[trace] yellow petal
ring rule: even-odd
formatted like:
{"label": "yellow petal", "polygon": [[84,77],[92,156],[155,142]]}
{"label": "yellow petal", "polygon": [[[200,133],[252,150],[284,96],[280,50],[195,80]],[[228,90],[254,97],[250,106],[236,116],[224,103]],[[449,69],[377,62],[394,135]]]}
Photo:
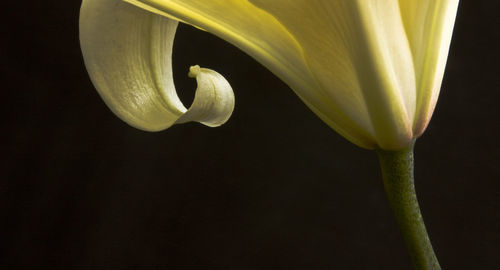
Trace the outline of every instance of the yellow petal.
{"label": "yellow petal", "polygon": [[364,129],[370,132],[376,139],[376,144],[385,149],[396,149],[406,145],[413,139],[411,126],[415,110],[415,79],[413,70],[412,57],[402,24],[397,2],[390,0],[339,0],[335,1],[315,0],[299,0],[295,1],[279,0],[270,1],[260,0],[251,0],[252,3],[274,15],[292,34],[303,48],[309,66],[321,86],[340,109],[352,118]]}
{"label": "yellow petal", "polygon": [[188,23],[215,34],[237,46],[258,60],[289,85],[308,106],[324,121],[343,136],[361,147],[395,150],[405,147],[424,130],[435,106],[445,64],[458,0],[433,1],[401,0],[246,0],[124,0],[152,12]]}
{"label": "yellow petal", "polygon": [[[144,130],[155,131],[167,128],[176,123],[191,121],[197,121],[209,126],[221,125],[230,117],[234,107],[234,95],[230,86],[222,76],[214,71],[194,67],[192,72],[198,83],[195,101],[189,110],[184,107],[177,95],[172,79],[171,58],[173,40],[178,22],[143,10],[119,0],[83,0],[80,15],[80,40],[86,66],[93,83],[108,106],[113,112],[130,125]],[[197,101],[197,96],[203,96],[204,102]]]}
{"label": "yellow petal", "polygon": [[197,79],[198,88],[197,88],[193,102],[190,108],[177,121],[177,123],[184,123],[192,121],[196,121],[211,127],[220,126],[228,120],[234,108],[234,94],[228,82],[219,74],[213,70],[201,68],[198,66],[192,66],[190,69],[189,76]]}
{"label": "yellow petal", "polygon": [[459,0],[399,0],[403,20],[406,32],[407,33],[414,60],[417,83],[417,110],[413,128],[415,136],[419,136],[425,129],[431,117],[438,98],[447,58],[455,19],[458,6]]}
{"label": "yellow petal", "polygon": [[[332,98],[332,93],[316,80],[316,71],[311,72],[304,48],[280,20],[281,18],[250,1],[232,0],[124,0],[130,3],[161,15],[173,17],[213,33],[237,46],[260,62],[289,85],[306,104],[324,121],[342,135],[357,145],[367,148],[375,148],[374,135],[366,122],[367,113],[357,111],[353,113],[344,111],[344,107],[350,107],[351,102],[344,106],[344,101]],[[297,21],[301,22],[305,20],[304,16],[300,14],[289,14]],[[286,6],[293,6],[294,1],[286,1]],[[348,93],[349,97],[342,97],[346,99],[357,99]],[[308,28],[307,32],[315,32]],[[348,81],[347,77],[342,81]]]}

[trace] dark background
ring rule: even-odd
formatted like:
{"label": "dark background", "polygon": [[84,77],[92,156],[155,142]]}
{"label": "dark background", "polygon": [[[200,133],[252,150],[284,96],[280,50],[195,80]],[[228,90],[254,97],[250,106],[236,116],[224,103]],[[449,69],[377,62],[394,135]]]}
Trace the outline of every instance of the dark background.
{"label": "dark background", "polygon": [[[188,105],[196,84],[186,76],[189,65],[199,64],[224,74],[235,90],[237,106],[230,121],[222,127],[210,128],[197,124],[183,124],[159,133],[148,133],[129,127],[110,112],[95,91],[86,73],[78,43],[78,25],[79,1],[8,1],[2,5],[1,45],[2,102],[2,153],[0,191],[0,269],[379,269],[410,269],[410,262],[384,194],[375,153],[354,146],[335,133],[308,110],[286,85],[248,56],[218,38],[184,25],[179,28],[174,50],[176,85]],[[462,1],[438,107],[427,131],[416,143],[416,185],[424,217],[436,252],[444,269],[497,269],[500,250],[500,181],[498,164],[500,160],[499,55],[499,8],[496,1]]]}

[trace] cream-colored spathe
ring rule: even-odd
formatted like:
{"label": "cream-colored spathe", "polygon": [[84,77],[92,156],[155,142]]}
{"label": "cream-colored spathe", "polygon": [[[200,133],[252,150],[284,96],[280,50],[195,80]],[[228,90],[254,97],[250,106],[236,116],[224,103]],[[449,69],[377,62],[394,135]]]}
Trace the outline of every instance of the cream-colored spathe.
{"label": "cream-colored spathe", "polygon": [[457,8],[458,0],[274,0],[124,0],[130,3],[162,16],[185,22],[215,34],[239,47],[263,64],[288,84],[307,105],[324,121],[343,136],[361,147],[394,150],[403,148],[423,132],[432,114],[440,88]]}
{"label": "cream-colored spathe", "polygon": [[171,58],[173,41],[178,22],[138,8],[120,0],[83,0],[80,16],[80,40],[86,66],[93,83],[106,103],[116,115],[131,125],[140,129],[151,131],[163,130],[176,123],[195,121],[211,126],[219,126],[229,119],[234,107],[234,94],[228,82],[219,74],[214,71],[196,66],[190,68],[190,76],[196,78],[198,85],[193,103],[187,110],[177,96],[172,77]]}

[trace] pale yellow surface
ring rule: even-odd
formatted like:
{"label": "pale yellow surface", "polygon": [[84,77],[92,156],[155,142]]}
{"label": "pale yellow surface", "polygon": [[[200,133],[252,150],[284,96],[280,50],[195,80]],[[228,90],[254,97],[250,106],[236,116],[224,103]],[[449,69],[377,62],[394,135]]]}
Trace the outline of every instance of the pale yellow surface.
{"label": "pale yellow surface", "polygon": [[188,23],[217,35],[245,51],[268,68],[290,86],[297,94],[321,119],[346,138],[364,148],[399,149],[407,146],[410,141],[421,134],[430,119],[437,99],[447,57],[458,1],[457,0],[236,0],[123,0],[151,12]]}
{"label": "pale yellow surface", "polygon": [[414,132],[416,136],[421,135],[430,120],[436,104],[440,90],[449,50],[459,0],[399,0],[401,8],[401,14],[414,59],[414,67],[417,80],[417,110],[413,125]]}
{"label": "pale yellow surface", "polygon": [[[209,126],[217,126],[226,122],[234,109],[234,95],[228,82],[219,74],[211,70],[196,67],[193,74],[198,83],[194,104],[187,110],[178,98],[173,82],[171,65],[173,40],[178,22],[143,10],[119,0],[83,0],[80,17],[80,42],[86,66],[93,83],[101,96],[111,110],[123,120],[129,124],[140,129],[151,131],[163,130],[178,122],[196,121]],[[203,96],[203,103],[198,100]]]}
{"label": "pale yellow surface", "polygon": [[[199,0],[194,1],[134,0],[124,0],[130,3],[142,6],[147,5],[149,10],[161,14],[168,14],[190,24],[215,34],[240,48],[259,61],[289,85],[308,106],[323,120],[342,135],[358,145],[369,148],[375,147],[373,135],[367,128],[360,125],[358,119],[364,119],[356,114],[357,120],[339,106],[339,100],[332,99],[327,91],[316,81],[314,70],[309,68],[309,64],[304,54],[305,50],[288,29],[274,16],[267,11],[257,7],[249,1],[233,0],[215,0],[211,1]],[[304,20],[302,16],[295,19]]]}

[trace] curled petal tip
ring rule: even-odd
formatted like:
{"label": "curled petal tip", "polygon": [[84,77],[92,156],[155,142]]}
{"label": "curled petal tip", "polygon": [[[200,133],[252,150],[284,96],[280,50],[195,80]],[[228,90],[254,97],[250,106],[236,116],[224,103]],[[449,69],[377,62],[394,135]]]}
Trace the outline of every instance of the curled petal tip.
{"label": "curled petal tip", "polygon": [[216,127],[225,123],[230,117],[234,109],[235,101],[234,93],[230,85],[224,77],[212,69],[201,68],[197,65],[191,66],[188,75],[191,77],[196,78],[198,86],[195,95],[192,105],[175,123],[184,123],[192,121],[199,122],[210,127]]}
{"label": "curled petal tip", "polygon": [[197,79],[198,86],[193,103],[189,109],[184,106],[178,96],[173,83],[172,68],[172,47],[178,21],[143,10],[120,0],[83,0],[80,15],[80,42],[87,70],[95,87],[110,109],[123,120],[132,126],[147,131],[161,131],[175,124],[193,121],[209,126],[219,126],[228,120],[234,108],[234,94],[231,87],[225,78],[218,73],[209,69],[201,68],[197,65],[190,68],[189,76]]}

